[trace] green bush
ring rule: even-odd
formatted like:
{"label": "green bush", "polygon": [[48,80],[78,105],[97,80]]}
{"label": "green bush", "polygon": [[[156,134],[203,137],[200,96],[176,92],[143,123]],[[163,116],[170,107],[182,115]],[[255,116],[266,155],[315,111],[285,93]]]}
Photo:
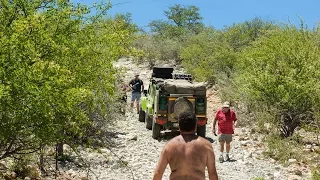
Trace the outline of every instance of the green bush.
{"label": "green bush", "polygon": [[236,62],[236,55],[231,48],[223,38],[221,38],[222,33],[211,28],[207,28],[197,35],[190,38],[186,43],[186,44],[181,51],[180,57],[181,57],[183,65],[187,71],[194,75],[197,80],[202,81],[208,81],[216,83],[216,82],[220,77],[225,75],[229,78],[234,70],[233,68]]}
{"label": "green bush", "polygon": [[270,135],[266,137],[265,141],[267,144],[268,149],[264,152],[265,155],[270,157],[274,159],[283,163],[284,163],[289,159],[295,159],[299,161],[302,160],[302,156],[301,154],[302,150],[302,146],[294,140],[287,139],[283,139],[277,135]]}
{"label": "green bush", "polygon": [[40,174],[37,168],[36,161],[36,157],[32,155],[24,155],[22,156],[18,156],[14,161],[11,167],[10,166],[10,170],[16,173],[17,177],[22,178],[22,179],[26,177],[34,178],[35,179],[40,177]]}
{"label": "green bush", "polygon": [[312,171],[312,180],[320,180],[320,167],[316,167],[318,168],[314,168]]}
{"label": "green bush", "polygon": [[248,97],[251,101],[273,109],[270,113],[277,117],[279,128],[283,137],[287,137],[292,135],[295,129],[305,123],[310,123],[314,121],[313,112],[313,107],[319,107],[320,90],[319,92],[320,85],[319,80],[320,72],[317,67],[320,67],[320,52],[314,40],[313,35],[310,31],[293,27],[287,27],[283,29],[269,32],[267,36],[262,38],[258,41],[254,42],[252,46],[243,51],[241,60],[239,60],[239,65],[238,69],[241,70],[237,79],[237,84],[244,97]]}
{"label": "green bush", "polygon": [[130,52],[130,46],[133,39],[134,30],[128,27],[126,22],[118,20],[102,18],[109,6],[99,5],[95,7],[99,15],[90,15],[89,8],[80,4],[75,5],[66,1],[20,1],[0,1],[0,74],[1,78],[0,85],[0,115],[1,119],[0,134],[0,145],[1,159],[18,154],[27,154],[38,150],[41,146],[50,145],[64,141],[73,141],[74,137],[85,138],[91,132],[90,128],[96,124],[95,119],[91,114],[99,114],[103,119],[109,111],[114,94],[114,86],[116,70],[112,63],[120,56]]}
{"label": "green bush", "polygon": [[252,180],[266,180],[262,177],[255,177],[257,178],[253,178]]}

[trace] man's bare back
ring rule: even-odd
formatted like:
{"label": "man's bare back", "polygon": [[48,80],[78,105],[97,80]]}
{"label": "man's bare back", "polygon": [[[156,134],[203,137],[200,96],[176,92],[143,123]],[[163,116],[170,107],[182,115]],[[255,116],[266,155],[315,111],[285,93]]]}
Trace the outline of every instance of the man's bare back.
{"label": "man's bare back", "polygon": [[186,180],[190,179],[195,180],[205,180],[205,170],[207,165],[210,180],[218,179],[216,170],[215,165],[215,159],[213,149],[210,142],[205,139],[194,134],[183,134],[176,137],[169,141],[165,146],[161,155],[160,160],[154,175],[154,179],[161,179],[164,171],[168,163],[170,166],[171,171],[170,180],[177,180],[184,179]]}

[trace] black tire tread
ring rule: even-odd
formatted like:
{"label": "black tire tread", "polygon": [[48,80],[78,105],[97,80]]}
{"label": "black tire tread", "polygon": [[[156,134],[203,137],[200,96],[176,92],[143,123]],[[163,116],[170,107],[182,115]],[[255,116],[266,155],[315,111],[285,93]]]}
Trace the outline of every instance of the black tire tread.
{"label": "black tire tread", "polygon": [[143,111],[140,107],[139,116],[139,122],[144,122],[145,121],[145,117],[146,115],[145,111]]}
{"label": "black tire tread", "polygon": [[154,139],[158,139],[160,137],[161,125],[157,124],[154,122],[153,121],[152,132],[152,138]]}
{"label": "black tire tread", "polygon": [[151,130],[152,128],[152,118],[147,114],[146,113],[145,119],[146,129]]}

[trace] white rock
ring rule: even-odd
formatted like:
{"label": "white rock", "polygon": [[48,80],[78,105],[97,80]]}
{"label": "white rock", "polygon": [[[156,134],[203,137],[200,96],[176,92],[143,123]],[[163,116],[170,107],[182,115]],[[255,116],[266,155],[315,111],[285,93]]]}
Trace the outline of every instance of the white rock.
{"label": "white rock", "polygon": [[249,140],[246,141],[241,141],[240,143],[242,144],[240,145],[247,146],[251,144],[253,143]]}
{"label": "white rock", "polygon": [[137,141],[137,135],[135,135],[128,138],[131,140]]}
{"label": "white rock", "polygon": [[252,158],[252,152],[247,152],[244,157],[245,159]]}
{"label": "white rock", "polygon": [[294,172],[295,175],[302,176],[302,171],[299,169],[295,169]]}
{"label": "white rock", "polygon": [[311,149],[313,147],[311,146],[313,145],[309,144],[304,147],[307,149]]}
{"label": "white rock", "polygon": [[64,151],[72,151],[72,148],[67,144],[63,144],[63,147]]}
{"label": "white rock", "polygon": [[304,148],[303,151],[304,152],[310,152],[312,150],[308,148]]}
{"label": "white rock", "polygon": [[278,171],[276,172],[274,172],[273,175],[275,179],[279,179],[279,178],[281,175],[282,174]]}
{"label": "white rock", "polygon": [[126,135],[119,134],[115,136],[118,138],[122,138],[122,139],[126,138]]}
{"label": "white rock", "polygon": [[271,124],[269,123],[265,123],[264,126],[267,130],[271,128]]}
{"label": "white rock", "polygon": [[289,165],[296,163],[297,163],[297,160],[295,159],[289,159],[288,162]]}
{"label": "white rock", "polygon": [[81,176],[80,179],[83,180],[88,180],[87,176]]}
{"label": "white rock", "polygon": [[275,159],[270,158],[270,162],[273,163],[277,162],[276,161]]}
{"label": "white rock", "polygon": [[103,153],[108,153],[106,154],[110,153],[110,150],[108,149],[102,148],[104,149],[100,149],[100,152]]}
{"label": "white rock", "polygon": [[267,176],[266,179],[271,180],[275,179],[274,178],[274,175],[271,173],[267,173],[266,176]]}
{"label": "white rock", "polygon": [[289,175],[288,178],[288,180],[300,180],[302,178],[300,176],[294,175]]}
{"label": "white rock", "polygon": [[77,174],[76,173],[73,169],[71,169],[67,171],[67,174],[71,176],[72,177],[73,177]]}

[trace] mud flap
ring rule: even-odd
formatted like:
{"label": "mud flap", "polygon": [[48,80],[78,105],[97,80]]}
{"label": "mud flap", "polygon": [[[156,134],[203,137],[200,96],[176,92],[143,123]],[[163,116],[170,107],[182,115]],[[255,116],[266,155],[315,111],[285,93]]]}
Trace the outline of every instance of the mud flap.
{"label": "mud flap", "polygon": [[201,125],[203,126],[198,126],[197,129],[197,135],[202,137],[205,138],[206,134],[206,125]]}
{"label": "mud flap", "polygon": [[145,111],[142,110],[140,106],[139,115],[139,120],[140,122],[144,122],[145,121],[145,117],[146,115]]}
{"label": "mud flap", "polygon": [[163,127],[161,125],[156,123],[155,120],[156,119],[153,119],[152,124],[152,138],[154,139],[158,139],[160,136],[161,127]]}

